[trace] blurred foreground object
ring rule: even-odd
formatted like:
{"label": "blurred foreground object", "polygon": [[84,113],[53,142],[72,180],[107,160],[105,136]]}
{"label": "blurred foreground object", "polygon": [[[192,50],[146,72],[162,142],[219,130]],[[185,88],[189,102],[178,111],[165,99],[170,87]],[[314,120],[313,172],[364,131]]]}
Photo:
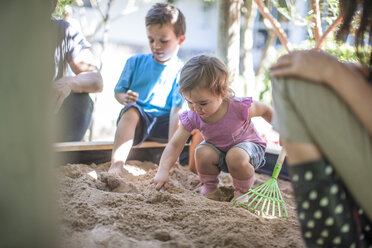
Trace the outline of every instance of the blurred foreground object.
{"label": "blurred foreground object", "polygon": [[49,98],[51,94],[50,79],[52,75],[53,55],[51,46],[52,42],[50,19],[51,1],[0,1],[0,27],[1,31],[0,46],[0,109],[0,149],[1,153],[0,160],[1,167],[0,176],[0,247],[56,247],[55,202],[52,185],[55,181],[51,173],[52,165],[50,135],[51,126],[50,121],[51,111]]}

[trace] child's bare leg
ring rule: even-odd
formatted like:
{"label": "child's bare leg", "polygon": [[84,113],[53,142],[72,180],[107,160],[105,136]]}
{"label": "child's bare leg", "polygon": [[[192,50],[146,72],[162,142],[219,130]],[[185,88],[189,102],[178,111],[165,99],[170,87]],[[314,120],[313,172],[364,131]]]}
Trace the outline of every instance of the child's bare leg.
{"label": "child's bare leg", "polygon": [[189,149],[189,170],[196,174],[197,174],[197,172],[195,164],[195,155],[194,155],[196,147],[203,141],[203,138],[200,132],[201,131],[195,130],[192,131],[192,136],[191,143]]}
{"label": "child's bare leg", "polygon": [[199,147],[195,150],[195,159],[197,172],[202,174],[213,175],[218,175],[220,171],[219,170],[217,166],[218,166],[219,162],[219,156],[216,151],[212,148],[204,145]]}
{"label": "child's bare leg", "polygon": [[[250,157],[246,151],[241,148],[237,147],[233,147],[227,152],[226,157],[226,163],[228,167],[230,173],[233,179],[233,184],[235,188],[234,196],[232,200],[233,201],[244,194],[248,192],[248,191],[252,186],[254,182],[254,177],[255,171],[253,166],[250,162]],[[245,198],[239,200],[238,204],[245,202]]]}
{"label": "child's bare leg", "polygon": [[129,108],[122,116],[119,122],[116,130],[111,159],[111,165],[108,172],[117,174],[123,176],[127,174],[126,170],[123,167],[127,159],[129,153],[132,146],[136,128],[140,120],[140,116],[138,112],[135,108]]}
{"label": "child's bare leg", "polygon": [[232,177],[241,180],[245,180],[250,179],[253,175],[254,177],[254,168],[251,164],[250,162],[250,158],[247,152],[242,149],[238,147],[233,147],[227,152],[226,157],[226,162],[230,173]]}
{"label": "child's bare leg", "polygon": [[[326,161],[316,145],[309,143],[302,143],[283,140],[282,142],[286,149],[288,154],[288,159],[289,169],[296,198],[297,208],[298,215],[305,241],[308,246],[327,247],[335,246],[342,247],[362,247],[370,245],[371,240],[365,237],[371,237],[371,231],[366,231],[365,227],[372,225],[368,219],[359,208],[339,177],[330,163]],[[364,236],[363,240],[359,238]]]}
{"label": "child's bare leg", "polygon": [[201,183],[203,184],[200,191],[201,194],[204,195],[218,188],[219,181],[217,177],[220,172],[218,168],[219,160],[219,156],[217,152],[212,148],[208,146],[199,146],[195,151],[195,159],[196,167],[199,177]]}
{"label": "child's bare leg", "polygon": [[318,160],[323,158],[323,156],[318,147],[313,144],[309,143],[305,143],[293,142],[282,138],[281,141],[286,150],[287,154],[288,154],[287,159],[289,167],[290,166],[297,165],[305,162]]}

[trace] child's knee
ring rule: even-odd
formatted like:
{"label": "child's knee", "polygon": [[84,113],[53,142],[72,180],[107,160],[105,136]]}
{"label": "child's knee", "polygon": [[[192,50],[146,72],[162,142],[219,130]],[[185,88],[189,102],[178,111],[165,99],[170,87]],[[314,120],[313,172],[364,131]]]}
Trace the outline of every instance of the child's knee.
{"label": "child's knee", "polygon": [[136,125],[138,124],[140,119],[140,115],[139,111],[135,108],[131,107],[133,108],[130,108],[122,114],[119,121],[119,125],[122,124],[131,124]]}
{"label": "child's knee", "polygon": [[250,178],[251,177],[255,174],[255,170],[253,166],[248,162],[240,161],[238,161],[234,163],[227,163],[227,165],[229,172],[232,176],[235,175],[246,175],[246,178]]}
{"label": "child's knee", "polygon": [[195,160],[199,162],[212,161],[216,161],[218,162],[219,157],[217,153],[213,148],[206,146],[202,145],[204,146],[198,146],[195,150]]}
{"label": "child's knee", "polygon": [[236,147],[231,149],[227,152],[225,159],[230,172],[232,171],[241,170],[243,167],[251,172],[250,174],[254,173],[254,168],[252,164],[250,162],[250,157],[247,153],[247,152],[240,148]]}

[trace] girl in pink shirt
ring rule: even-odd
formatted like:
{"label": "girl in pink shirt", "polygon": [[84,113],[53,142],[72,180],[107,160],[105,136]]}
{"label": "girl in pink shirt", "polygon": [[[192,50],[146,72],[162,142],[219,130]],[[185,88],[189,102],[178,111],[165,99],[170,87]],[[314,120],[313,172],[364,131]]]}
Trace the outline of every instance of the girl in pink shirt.
{"label": "girl in pink shirt", "polygon": [[180,91],[186,100],[190,109],[179,116],[181,124],[175,134],[166,147],[162,155],[158,171],[155,177],[156,189],[167,189],[169,180],[169,170],[176,163],[177,159],[192,131],[198,129],[205,140],[196,148],[195,155],[196,168],[202,185],[200,193],[204,195],[218,188],[218,175],[221,170],[231,174],[235,190],[233,200],[249,191],[254,181],[255,170],[264,164],[265,143],[259,136],[251,120],[255,116],[260,116],[270,123],[273,111],[271,107],[260,102],[253,101],[251,97],[236,98],[229,86],[228,69],[218,58],[207,55],[199,55],[190,59],[182,69],[180,81]]}

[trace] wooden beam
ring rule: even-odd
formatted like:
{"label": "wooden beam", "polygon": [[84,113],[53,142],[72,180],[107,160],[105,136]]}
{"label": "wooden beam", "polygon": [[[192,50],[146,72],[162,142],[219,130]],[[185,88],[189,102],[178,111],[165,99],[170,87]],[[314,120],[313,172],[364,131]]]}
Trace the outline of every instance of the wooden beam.
{"label": "wooden beam", "polygon": [[[75,151],[79,151],[100,150],[112,150],[113,146],[113,141],[96,141],[94,142],[68,142],[54,143],[54,151],[58,152]],[[135,148],[152,148],[165,147],[167,143],[160,143],[156,142],[146,141],[137,146],[132,147]]]}

